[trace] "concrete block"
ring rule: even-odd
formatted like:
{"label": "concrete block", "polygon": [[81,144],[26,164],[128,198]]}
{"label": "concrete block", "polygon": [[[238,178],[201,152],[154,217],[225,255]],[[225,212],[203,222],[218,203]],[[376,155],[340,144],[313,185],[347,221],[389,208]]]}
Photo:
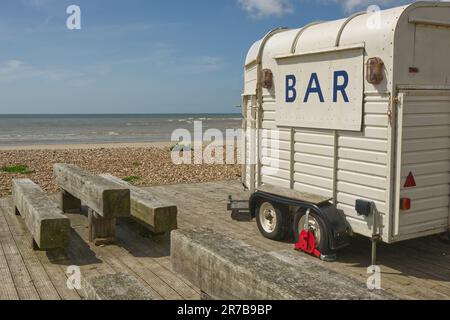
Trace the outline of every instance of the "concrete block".
{"label": "concrete block", "polygon": [[303,257],[296,251],[288,252],[268,253],[242,242],[208,229],[201,228],[192,230],[177,230],[172,232],[171,239],[171,262],[173,270],[181,275],[198,287],[208,295],[217,299],[244,300],[326,300],[393,299],[394,297],[382,291],[373,292],[368,290],[366,284],[347,276],[330,270],[324,267],[321,262],[308,257]]}
{"label": "concrete block", "polygon": [[102,276],[87,278],[83,279],[83,285],[86,296],[88,300],[156,300],[150,290],[134,277],[125,273],[119,273],[115,274],[103,275]]}

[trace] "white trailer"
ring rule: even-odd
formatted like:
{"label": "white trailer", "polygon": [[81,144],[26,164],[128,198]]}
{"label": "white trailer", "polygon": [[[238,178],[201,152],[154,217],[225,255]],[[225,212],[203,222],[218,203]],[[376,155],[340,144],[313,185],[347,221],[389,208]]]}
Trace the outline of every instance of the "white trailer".
{"label": "white trailer", "polygon": [[245,86],[243,96],[244,129],[246,129],[245,150],[246,163],[243,167],[243,182],[253,193],[250,203],[252,213],[257,219],[260,230],[267,238],[280,239],[293,229],[295,237],[305,224],[305,214],[309,212],[309,226],[314,232],[318,248],[325,252],[345,247],[347,234],[355,233],[388,243],[448,232],[450,223],[449,199],[450,195],[450,3],[427,1],[370,14],[363,12],[342,20],[327,22],[315,22],[299,29],[276,28],[251,47],[245,63]]}

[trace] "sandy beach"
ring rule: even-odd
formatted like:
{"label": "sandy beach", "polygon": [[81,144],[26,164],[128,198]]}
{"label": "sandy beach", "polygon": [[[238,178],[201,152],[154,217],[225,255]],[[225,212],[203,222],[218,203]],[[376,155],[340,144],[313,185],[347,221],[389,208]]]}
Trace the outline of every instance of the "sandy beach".
{"label": "sandy beach", "polygon": [[15,173],[0,172],[0,196],[6,196],[10,194],[11,180],[15,178],[30,178],[48,192],[54,192],[58,190],[53,178],[52,170],[54,163],[71,163],[79,166],[94,173],[110,173],[122,179],[130,178],[133,184],[141,186],[232,180],[240,179],[240,165],[176,165],[172,163],[170,148],[175,143],[165,142],[157,142],[155,143],[124,143],[102,144],[56,145],[15,146],[0,147],[0,168],[19,165],[26,166],[28,172],[23,174]]}

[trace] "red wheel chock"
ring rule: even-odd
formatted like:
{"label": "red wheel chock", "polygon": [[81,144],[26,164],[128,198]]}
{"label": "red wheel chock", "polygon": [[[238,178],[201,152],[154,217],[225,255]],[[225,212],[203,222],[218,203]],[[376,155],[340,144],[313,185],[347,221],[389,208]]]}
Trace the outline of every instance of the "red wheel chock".
{"label": "red wheel chock", "polygon": [[316,247],[316,243],[315,239],[314,234],[312,231],[302,230],[302,231],[299,236],[299,242],[295,245],[295,249],[299,251],[302,251],[306,253],[314,256],[318,258],[321,258],[321,253]]}

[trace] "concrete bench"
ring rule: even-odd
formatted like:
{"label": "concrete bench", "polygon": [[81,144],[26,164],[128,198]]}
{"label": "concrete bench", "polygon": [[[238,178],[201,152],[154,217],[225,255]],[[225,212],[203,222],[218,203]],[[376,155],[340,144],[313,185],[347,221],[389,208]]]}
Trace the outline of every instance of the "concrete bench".
{"label": "concrete bench", "polygon": [[157,300],[149,289],[141,283],[134,277],[125,273],[113,274],[105,275],[83,279],[83,286],[87,301],[88,300]]}
{"label": "concrete bench", "polygon": [[165,202],[162,200],[154,196],[149,192],[134,186],[116,177],[109,174],[102,174],[100,176],[110,181],[121,185],[130,190],[131,204],[131,215],[133,218],[155,234],[162,234],[177,229],[177,206],[173,204]]}
{"label": "concrete bench", "polygon": [[46,195],[44,191],[37,185],[29,179],[14,179],[12,182],[12,193],[14,205],[14,211],[16,215],[21,215],[33,238],[35,249],[48,250],[61,248],[65,248],[69,244],[70,225],[70,221],[56,205],[50,197]]}
{"label": "concrete bench", "polygon": [[392,296],[382,291],[371,292],[367,289],[366,284],[344,275],[329,270],[322,266],[320,262],[313,259],[300,256],[298,252],[292,251],[273,253],[268,253],[226,236],[207,229],[197,229],[188,231],[180,230],[172,232],[171,247],[171,262],[173,270],[201,289],[206,295],[215,299],[248,300],[315,300],[330,299],[335,300],[348,299],[352,300],[367,299],[392,299]]}
{"label": "concrete bench", "polygon": [[81,208],[81,201],[89,208],[89,240],[97,245],[107,244],[115,241],[115,234],[116,218],[130,215],[130,191],[122,186],[107,180],[99,176],[83,171],[77,166],[66,164],[54,164],[54,174],[57,184],[61,189],[61,193],[59,206],[64,212],[79,211]]}

